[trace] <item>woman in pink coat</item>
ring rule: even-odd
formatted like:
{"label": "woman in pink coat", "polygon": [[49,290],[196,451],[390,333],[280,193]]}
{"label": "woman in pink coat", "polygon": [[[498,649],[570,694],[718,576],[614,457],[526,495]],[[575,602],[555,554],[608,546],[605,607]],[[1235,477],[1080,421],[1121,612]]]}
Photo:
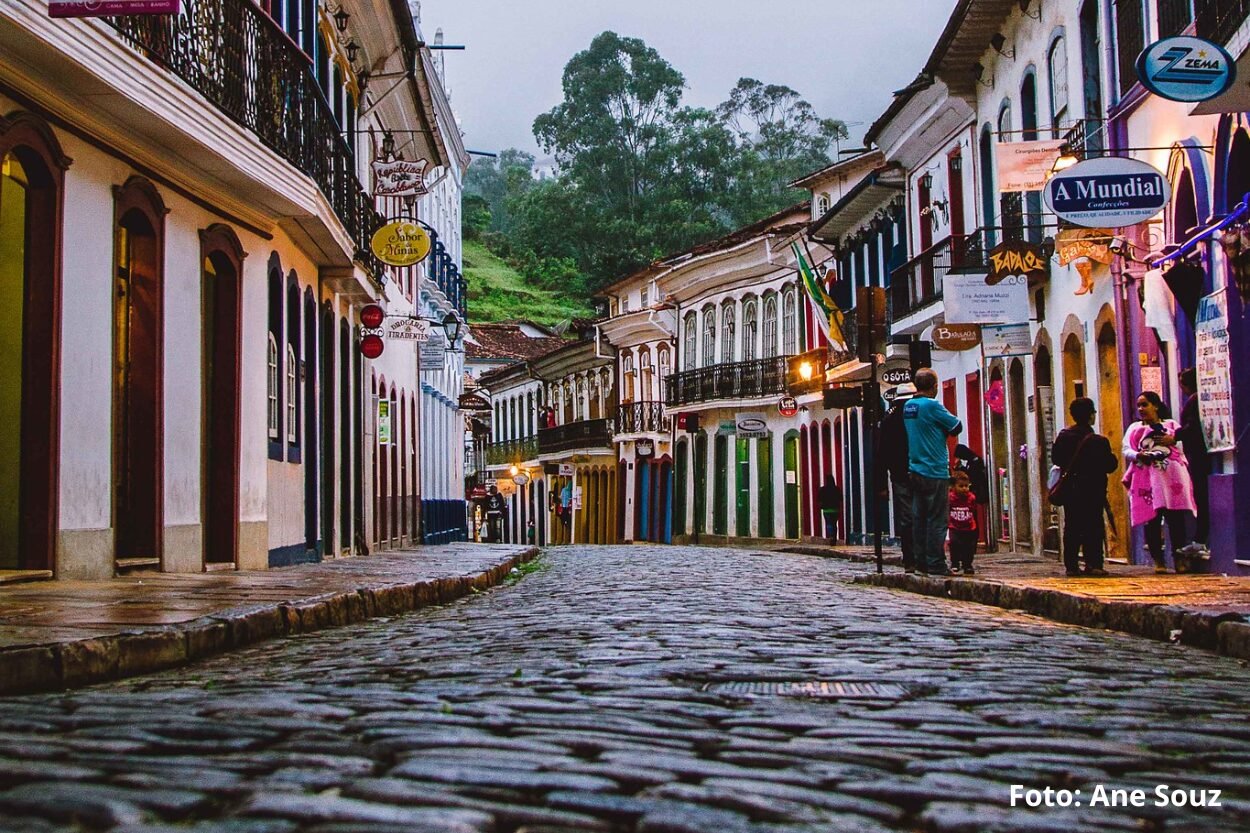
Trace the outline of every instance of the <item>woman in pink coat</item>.
{"label": "woman in pink coat", "polygon": [[1185,513],[1196,514],[1191,480],[1186,459],[1175,436],[1180,426],[1171,419],[1166,406],[1154,391],[1145,391],[1137,399],[1138,421],[1129,426],[1125,433],[1122,448],[1126,470],[1123,481],[1129,492],[1131,519],[1132,526],[1145,525],[1145,539],[1157,573],[1167,573],[1167,567],[1163,551],[1162,526],[1165,520],[1178,573],[1186,571],[1188,565],[1178,554],[1188,542]]}

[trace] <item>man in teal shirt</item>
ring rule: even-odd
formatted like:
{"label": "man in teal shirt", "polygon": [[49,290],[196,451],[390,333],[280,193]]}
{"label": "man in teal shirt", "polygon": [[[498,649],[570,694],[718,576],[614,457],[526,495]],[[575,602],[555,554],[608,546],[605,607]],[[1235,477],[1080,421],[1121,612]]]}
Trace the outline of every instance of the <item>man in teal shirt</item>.
{"label": "man in teal shirt", "polygon": [[903,419],[909,442],[909,468],[912,496],[913,524],[913,545],[916,563],[921,571],[938,576],[951,576],[946,562],[944,544],[948,522],[950,471],[947,438],[962,433],[962,423],[937,400],[938,376],[931,368],[923,368],[916,373],[914,382],[917,393],[903,408]]}

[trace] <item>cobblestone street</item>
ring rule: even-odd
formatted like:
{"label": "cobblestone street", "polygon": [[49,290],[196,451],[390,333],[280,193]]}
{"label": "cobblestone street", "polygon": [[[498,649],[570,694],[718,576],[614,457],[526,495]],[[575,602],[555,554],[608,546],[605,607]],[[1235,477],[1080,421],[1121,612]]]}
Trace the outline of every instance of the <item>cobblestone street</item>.
{"label": "cobblestone street", "polygon": [[[996,609],[848,584],[870,567],[808,556],[690,548],[552,549],[519,581],[440,608],[261,645],[181,670],[63,694],[0,700],[0,829],[230,830],[281,833],[298,829],[416,833],[602,831],[935,831],[1250,830],[1250,711],[1245,664],[1191,648],[1065,626]],[[794,699],[717,683],[823,681],[880,685],[834,699]],[[1080,790],[1077,808],[1010,808],[1011,784]],[[1143,807],[1090,807],[1096,784],[1146,792]],[[1219,808],[1158,808],[1156,786],[1201,798],[1219,789]]]}

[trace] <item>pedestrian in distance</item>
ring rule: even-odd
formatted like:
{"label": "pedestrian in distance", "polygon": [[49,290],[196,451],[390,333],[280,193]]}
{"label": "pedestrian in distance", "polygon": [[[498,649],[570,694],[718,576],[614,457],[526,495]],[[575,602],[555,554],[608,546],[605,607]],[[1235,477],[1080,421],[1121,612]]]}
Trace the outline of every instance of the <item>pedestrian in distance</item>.
{"label": "pedestrian in distance", "polygon": [[917,562],[932,575],[949,576],[944,545],[947,530],[950,471],[947,438],[962,433],[961,421],[937,401],[938,375],[930,368],[923,368],[915,374],[916,395],[903,406],[903,418],[908,438],[910,484],[912,492],[913,540]]}
{"label": "pedestrian in distance", "polygon": [[951,569],[966,575],[974,575],[973,561],[978,541],[977,498],[972,489],[972,480],[965,471],[957,470],[952,474],[952,482],[949,494],[949,516],[948,520]]}
{"label": "pedestrian in distance", "polygon": [[[883,415],[877,434],[878,445],[874,456],[880,499],[886,499],[888,490],[893,503],[895,531],[899,541],[904,571],[912,574],[917,570],[913,541],[912,498],[910,487],[907,432],[904,424],[903,407],[916,393],[915,385],[906,383],[896,387],[892,403]],[[928,565],[918,565],[926,571]]]}
{"label": "pedestrian in distance", "polygon": [[1179,374],[1179,382],[1184,401],[1181,411],[1180,428],[1176,435],[1181,444],[1188,466],[1197,514],[1193,542],[1184,548],[1183,555],[1190,559],[1209,556],[1208,546],[1210,522],[1209,490],[1210,460],[1200,416],[1195,368],[1186,368]]}
{"label": "pedestrian in distance", "polygon": [[1187,544],[1186,513],[1196,516],[1197,512],[1187,463],[1176,436],[1181,426],[1170,418],[1170,412],[1157,393],[1145,390],[1137,399],[1138,421],[1131,424],[1125,432],[1122,450],[1126,468],[1123,482],[1129,493],[1131,524],[1135,526],[1144,525],[1146,542],[1157,574],[1168,573],[1164,552],[1162,526],[1166,521],[1176,572],[1188,572],[1189,565],[1184,553]]}
{"label": "pedestrian in distance", "polygon": [[827,472],[823,483],[817,491],[817,496],[822,518],[824,536],[828,541],[830,545],[836,544],[838,523],[842,512],[843,494],[836,482],[832,472]]}
{"label": "pedestrian in distance", "polygon": [[503,542],[504,517],[506,509],[506,503],[504,498],[498,491],[497,486],[491,485],[488,489],[488,496],[486,500],[486,510],[487,526],[491,542],[498,543]]}
{"label": "pedestrian in distance", "polygon": [[[1118,465],[1108,439],[1094,431],[1093,425],[1096,412],[1094,402],[1086,397],[1077,397],[1070,404],[1068,409],[1074,423],[1059,432],[1052,448],[1052,462],[1060,468],[1063,515],[1062,549],[1066,575],[1070,577],[1088,576],[1103,577],[1108,575],[1104,568],[1105,525],[1103,517],[1107,504],[1107,477]],[[1080,556],[1083,551],[1086,570],[1081,571]]]}
{"label": "pedestrian in distance", "polygon": [[954,467],[955,471],[963,471],[968,474],[971,481],[971,491],[976,496],[978,532],[983,532],[988,514],[988,506],[990,493],[988,475],[988,470],[985,460],[969,447],[961,443],[956,445],[954,453],[955,461]]}

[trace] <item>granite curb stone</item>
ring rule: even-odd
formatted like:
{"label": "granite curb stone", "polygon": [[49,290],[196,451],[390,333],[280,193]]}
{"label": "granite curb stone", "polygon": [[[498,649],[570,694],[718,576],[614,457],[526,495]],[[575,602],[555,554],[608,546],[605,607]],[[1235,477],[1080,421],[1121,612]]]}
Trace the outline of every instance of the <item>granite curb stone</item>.
{"label": "granite curb stone", "polygon": [[304,599],[234,608],[182,623],[64,642],[0,650],[0,696],[73,688],[169,668],[277,637],[317,631],[448,602],[501,583],[517,565],[528,562],[538,555],[537,547],[527,547],[479,573],[398,583],[379,577],[377,587],[363,587],[348,591],[314,595]]}

